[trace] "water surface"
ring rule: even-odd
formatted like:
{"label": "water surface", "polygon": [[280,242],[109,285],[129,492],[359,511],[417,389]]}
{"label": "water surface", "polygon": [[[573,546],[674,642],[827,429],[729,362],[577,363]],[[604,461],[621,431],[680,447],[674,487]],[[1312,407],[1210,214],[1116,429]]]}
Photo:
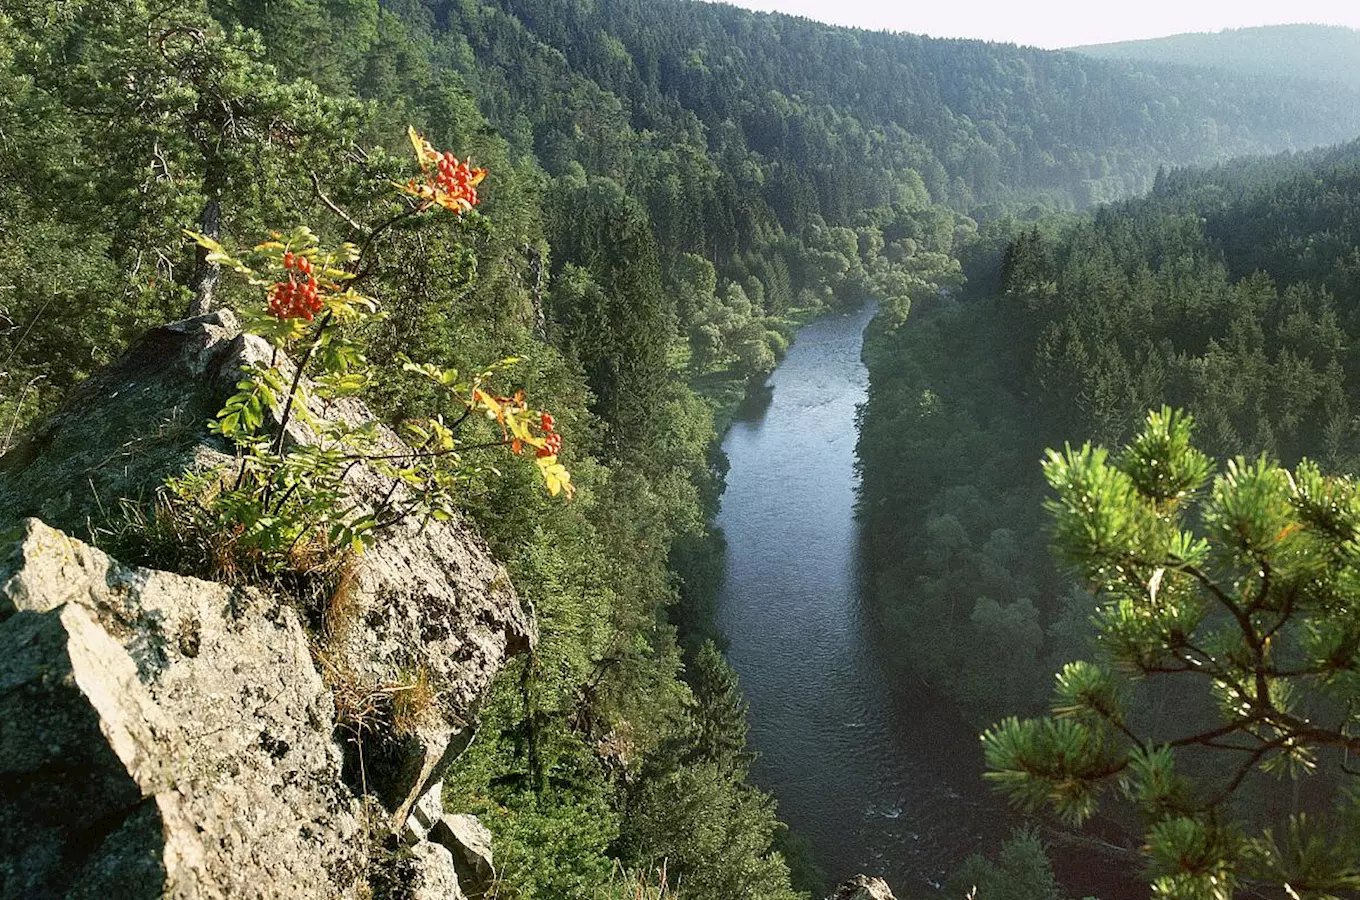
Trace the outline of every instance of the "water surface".
{"label": "water surface", "polygon": [[781,817],[811,842],[820,864],[835,881],[861,872],[886,878],[900,897],[919,896],[940,883],[969,852],[1003,837],[1008,827],[998,803],[981,784],[982,757],[976,734],[922,685],[889,676],[873,619],[861,602],[855,472],[856,409],[866,398],[867,373],[860,360],[861,336],[874,310],[868,307],[852,314],[827,317],[807,325],[772,378],[770,399],[734,423],[723,444],[731,465],[718,522],[727,539],[727,573],[719,604],[719,623],[730,641],[729,655],[750,705],[751,743],[760,756],[752,775],[778,798]]}

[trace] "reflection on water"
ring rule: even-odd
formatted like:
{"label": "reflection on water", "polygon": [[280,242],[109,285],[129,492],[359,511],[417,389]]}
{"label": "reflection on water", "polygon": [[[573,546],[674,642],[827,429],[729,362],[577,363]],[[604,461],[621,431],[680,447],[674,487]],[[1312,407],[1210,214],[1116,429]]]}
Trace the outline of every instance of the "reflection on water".
{"label": "reflection on water", "polygon": [[877,647],[875,623],[860,603],[854,465],[856,407],[866,399],[867,374],[860,360],[861,337],[873,309],[824,318],[805,327],[771,381],[771,397],[734,423],[723,444],[731,464],[719,522],[727,541],[727,574],[719,605],[719,623],[730,640],[729,655],[751,707],[751,742],[760,755],[754,779],[778,798],[781,817],[812,843],[820,864],[834,880],[861,872],[887,878],[899,896],[918,896],[940,881],[983,840],[1005,835],[1004,814],[980,782],[981,754],[976,734],[917,683],[893,683]]}

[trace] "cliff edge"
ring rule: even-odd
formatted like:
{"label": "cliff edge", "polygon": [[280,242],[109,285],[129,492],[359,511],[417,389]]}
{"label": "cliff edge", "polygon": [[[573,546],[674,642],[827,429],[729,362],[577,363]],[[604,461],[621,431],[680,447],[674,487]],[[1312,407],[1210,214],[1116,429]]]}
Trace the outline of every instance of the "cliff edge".
{"label": "cliff edge", "polygon": [[[371,897],[396,880],[404,895],[430,900],[477,896],[494,878],[488,834],[471,816],[445,815],[440,799],[442,774],[472,738],[478,705],[504,662],[537,641],[535,620],[474,530],[464,522],[398,523],[355,559],[333,591],[343,593],[344,616],[333,616],[336,598],[202,580],[119,562],[97,547],[128,499],[151,502],[166,478],[231,465],[231,449],[204,428],[231,391],[242,367],[269,357],[268,345],[241,332],[230,312],[221,312],[153,329],[119,361],[78,386],[59,412],[0,461],[0,898],[282,898]],[[365,503],[392,486],[360,464],[345,479],[355,501]],[[312,416],[367,421],[369,413],[353,400],[311,410]],[[295,425],[287,439],[307,441],[306,425]],[[400,447],[397,436],[384,430],[381,440]]]}

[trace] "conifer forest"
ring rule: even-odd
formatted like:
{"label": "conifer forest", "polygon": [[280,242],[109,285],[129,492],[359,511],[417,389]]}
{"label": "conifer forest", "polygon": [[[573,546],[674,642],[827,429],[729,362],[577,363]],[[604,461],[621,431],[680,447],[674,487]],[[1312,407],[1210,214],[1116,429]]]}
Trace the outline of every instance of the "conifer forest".
{"label": "conifer forest", "polygon": [[[340,897],[376,900],[821,900],[854,875],[885,877],[902,900],[1347,898],[1360,889],[1360,31],[1285,26],[1061,50],[842,27],[697,0],[0,0],[0,832],[0,897]],[[875,800],[873,813],[834,795],[832,774],[778,751],[731,606],[742,602],[798,633],[800,609],[784,588],[734,597],[739,534],[815,504],[823,477],[855,492],[841,524],[855,535],[849,605],[874,624],[860,639],[886,697],[946,722],[977,828]],[[162,572],[272,603],[269,623],[292,623],[321,718],[301,716],[334,773],[313,824],[278,826],[324,864],[319,887],[292,887],[293,862],[230,884],[211,874],[223,847],[269,845],[263,805],[228,814],[222,773],[292,765],[301,744],[251,720],[273,688],[192,687],[232,701],[245,755],[156,781],[119,748],[179,717],[112,719],[93,684],[133,684],[164,711],[209,664],[241,673],[255,664],[204,637],[135,637],[157,599],[38,599],[37,521],[129,575],[95,580],[134,586]],[[827,417],[811,380],[792,414],[778,370],[825,322],[863,313],[861,395],[837,430],[854,462],[826,476]],[[825,833],[897,828],[900,815],[927,849],[925,870],[832,850]],[[136,802],[161,811],[146,851],[83,748],[103,733]],[[771,518],[718,519],[751,464],[770,474]],[[72,609],[93,603],[102,643],[122,661],[83,676]],[[784,415],[789,427],[731,469],[723,441]],[[100,712],[86,737],[44,692],[60,683]],[[436,834],[456,819],[486,834],[485,867]],[[433,593],[382,573],[426,571],[446,538],[473,549],[438,565]],[[430,597],[471,578],[474,556],[489,573],[436,621]],[[24,662],[60,614],[64,662]],[[209,354],[194,328],[235,349],[225,373],[192,368]],[[824,822],[785,817],[792,782]],[[170,839],[184,817],[200,822],[192,853]],[[862,753],[911,756],[922,749],[866,741]],[[451,885],[439,888],[430,860],[447,858]],[[851,884],[835,898],[893,897]],[[50,584],[77,583],[68,559]],[[856,712],[821,710],[850,729]]]}

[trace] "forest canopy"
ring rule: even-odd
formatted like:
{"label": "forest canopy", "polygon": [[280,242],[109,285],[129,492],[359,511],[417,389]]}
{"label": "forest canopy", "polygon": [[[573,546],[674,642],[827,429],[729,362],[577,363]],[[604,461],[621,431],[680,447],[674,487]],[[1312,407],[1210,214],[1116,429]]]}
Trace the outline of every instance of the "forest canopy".
{"label": "forest canopy", "polygon": [[[1196,415],[1199,442],[1215,456],[1271,454],[1292,466],[1305,454],[1332,472],[1355,464],[1354,335],[1360,328],[1356,145],[1212,168],[1173,168],[1343,141],[1360,132],[1360,97],[1351,91],[990,44],[863,32],[681,0],[37,0],[0,4],[0,452],[146,328],[181,317],[205,296],[237,310],[259,300],[241,281],[211,281],[207,255],[186,229],[235,247],[307,224],[326,247],[371,237],[365,292],[384,311],[356,328],[356,351],[379,373],[422,359],[442,372],[520,356],[513,388],[550,410],[577,499],[565,506],[544,495],[533,459],[510,459],[497,479],[473,479],[457,497],[538,613],[544,641],[500,680],[447,797],[495,831],[505,897],[617,896],[665,867],[680,898],[793,897],[825,885],[777,820],[771,798],[749,783],[744,710],[711,616],[722,541],[709,527],[723,486],[718,436],[750,385],[764,382],[802,321],[873,297],[881,310],[865,352],[873,382],[859,449],[873,589],[909,666],[980,721],[1037,708],[1051,672],[1085,645],[1093,601],[1047,564],[1038,453],[1065,440],[1127,441],[1150,408],[1173,402]],[[411,177],[408,127],[487,172],[476,209],[454,217],[423,209],[375,235],[355,223],[387,221],[407,209],[391,189]],[[385,422],[431,417],[440,407],[439,384],[374,377],[361,394]],[[1006,859],[1033,860],[1038,841],[1022,832]]]}

